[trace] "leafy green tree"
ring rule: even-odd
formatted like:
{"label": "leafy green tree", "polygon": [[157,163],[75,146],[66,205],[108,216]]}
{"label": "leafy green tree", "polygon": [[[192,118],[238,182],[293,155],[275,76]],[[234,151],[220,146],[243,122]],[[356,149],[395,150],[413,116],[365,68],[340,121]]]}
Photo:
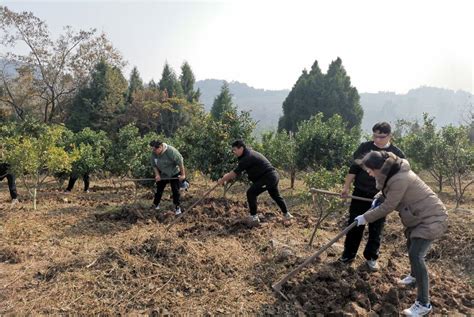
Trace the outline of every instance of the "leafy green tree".
{"label": "leafy green tree", "polygon": [[79,131],[89,126],[92,130],[103,130],[109,133],[114,133],[116,129],[116,117],[125,110],[125,98],[127,90],[127,82],[118,68],[111,66],[104,61],[100,61],[95,67],[88,85],[81,89],[75,97],[71,107],[69,117],[67,121],[67,126],[74,131]]}
{"label": "leafy green tree", "polygon": [[291,182],[290,188],[294,188],[294,184],[296,176],[297,167],[296,162],[296,156],[297,152],[296,145],[296,141],[294,135],[285,131],[281,131],[279,132],[267,132],[262,134],[262,140],[259,144],[257,150],[261,152],[264,156],[268,158],[273,165],[277,168],[289,173]]}
{"label": "leafy green tree", "polygon": [[302,122],[298,127],[298,132],[295,136],[297,147],[296,161],[298,168],[303,169],[310,168],[314,170],[318,170],[322,168],[329,170],[342,167],[350,162],[354,147],[358,141],[358,133],[347,132],[344,128],[344,122],[341,116],[336,114],[327,121],[323,121],[323,113],[318,113],[309,120]]}
{"label": "leafy green tree", "polygon": [[442,128],[440,132],[442,141],[440,149],[438,153],[440,164],[442,169],[446,175],[446,179],[455,194],[457,208],[463,200],[467,188],[474,183],[474,145],[470,142],[469,137],[470,127],[466,126],[461,126],[457,127],[450,125]]}
{"label": "leafy green tree", "polygon": [[338,58],[330,64],[326,76],[321,71],[317,61],[315,61],[309,73],[305,70],[299,78],[283,103],[283,115],[279,121],[279,130],[284,129],[288,131],[297,131],[299,122],[306,120],[320,112],[323,113],[324,120],[327,120],[334,115],[338,114],[343,118],[344,126],[347,130],[360,126],[363,114],[363,111],[360,105],[358,92],[351,84],[350,79],[342,65],[342,59]]}
{"label": "leafy green tree", "polygon": [[137,67],[133,67],[130,77],[127,93],[127,103],[130,104],[133,102],[133,95],[138,91],[143,89],[143,82],[138,71]]}
{"label": "leafy green tree", "polygon": [[90,174],[98,171],[104,169],[106,156],[109,152],[111,147],[111,142],[104,131],[94,131],[89,128],[86,128],[77,133],[71,133],[71,134],[66,141],[65,149],[71,153],[76,152],[78,156],[72,165],[71,173],[75,175],[82,175],[86,173]]}
{"label": "leafy green tree", "polygon": [[183,97],[183,89],[180,84],[174,71],[169,65],[166,61],[163,69],[162,74],[161,80],[160,80],[158,85],[160,90],[165,91],[166,91],[168,97]]}
{"label": "leafy green tree", "polygon": [[232,95],[229,89],[228,83],[224,81],[219,95],[215,97],[212,107],[210,112],[212,117],[216,120],[221,120],[226,112],[231,113],[237,113],[237,110],[232,101]]}
{"label": "leafy green tree", "polygon": [[[236,160],[230,149],[231,143],[236,139],[244,139],[248,145],[253,143],[252,133],[255,127],[255,123],[251,118],[248,112],[243,112],[238,115],[231,113],[226,113],[221,120],[215,120],[208,114],[203,114],[193,119],[189,126],[179,130],[174,140],[187,161],[187,166],[192,169],[200,171],[215,181],[235,166]],[[229,189],[230,184],[224,188],[224,194]]]}
{"label": "leafy green tree", "polygon": [[197,102],[199,101],[200,93],[199,88],[198,91],[194,91],[195,79],[195,77],[190,66],[187,62],[184,62],[181,68],[180,83],[183,90],[184,95],[188,102]]}
{"label": "leafy green tree", "polygon": [[114,143],[118,145],[111,147],[110,155],[107,159],[107,170],[112,173],[112,174],[121,178],[128,176],[139,177],[147,177],[153,175],[150,174],[152,170],[150,160],[151,155],[150,152],[149,141],[158,139],[166,141],[164,137],[155,133],[149,133],[142,137],[141,137],[138,129],[134,124],[129,124],[119,130],[117,137]]}
{"label": "leafy green tree", "polygon": [[112,143],[116,145],[112,147],[109,157],[107,159],[107,170],[117,177],[126,177],[133,168],[136,161],[138,161],[140,156],[142,147],[139,140],[141,139],[138,128],[131,124],[129,124],[118,131],[116,138]]}
{"label": "leafy green tree", "polygon": [[172,137],[180,127],[186,128],[189,124],[194,116],[198,115],[203,112],[202,106],[196,103],[191,103],[186,100],[187,99],[174,97],[175,98],[169,98],[162,102],[160,106],[161,108],[159,114],[158,121],[158,129],[155,131],[160,134],[163,134],[168,137]]}
{"label": "leafy green tree", "polygon": [[10,164],[12,170],[23,182],[33,200],[33,208],[36,209],[37,192],[47,177],[55,173],[66,172],[70,171],[73,163],[78,157],[78,152],[68,153],[60,144],[64,143],[65,128],[61,126],[50,126],[43,129],[46,131],[39,136],[29,135],[16,135],[8,138],[5,142],[6,153],[4,153],[6,161]]}
{"label": "leafy green tree", "polygon": [[443,141],[441,136],[438,132],[434,123],[434,118],[425,113],[423,116],[423,124],[420,128],[413,129],[407,134],[399,139],[400,146],[404,151],[408,158],[412,167],[416,171],[427,170],[438,183],[438,191],[441,192],[443,188],[443,182],[445,179],[445,171],[440,161],[440,155],[443,150]]}

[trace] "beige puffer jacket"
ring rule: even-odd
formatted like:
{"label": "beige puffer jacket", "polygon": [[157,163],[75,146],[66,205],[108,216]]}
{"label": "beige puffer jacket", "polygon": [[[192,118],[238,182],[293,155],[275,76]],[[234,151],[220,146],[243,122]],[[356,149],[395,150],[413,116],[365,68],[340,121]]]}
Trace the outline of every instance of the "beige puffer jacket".
{"label": "beige puffer jacket", "polygon": [[389,157],[385,162],[381,170],[381,175],[376,178],[377,189],[381,190],[389,172],[396,163],[400,166],[400,170],[389,179],[383,191],[386,200],[376,208],[368,211],[363,215],[369,223],[386,216],[394,210],[398,211],[403,225],[407,228],[406,233],[407,237],[433,240],[441,237],[447,228],[447,214],[445,206],[437,196],[411,169],[408,161],[399,158],[392,153],[388,153]]}

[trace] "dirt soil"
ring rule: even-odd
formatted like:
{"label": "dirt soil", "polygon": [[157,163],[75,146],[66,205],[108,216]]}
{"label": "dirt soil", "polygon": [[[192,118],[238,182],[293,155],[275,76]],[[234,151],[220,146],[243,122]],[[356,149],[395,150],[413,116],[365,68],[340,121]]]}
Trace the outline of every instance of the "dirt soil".
{"label": "dirt soil", "polygon": [[[322,257],[286,284],[282,290],[289,300],[285,300],[270,289],[272,285],[335,236],[345,225],[345,214],[334,215],[324,222],[311,248],[308,243],[316,218],[310,202],[288,192],[284,192],[295,218],[289,222],[283,220],[276,207],[265,193],[260,199],[259,212],[263,215],[261,224],[255,226],[245,221],[247,214],[243,188],[234,189],[235,194],[225,200],[217,192],[190,211],[167,232],[166,227],[174,218],[170,198],[166,197],[159,212],[151,208],[151,194],[143,189],[136,197],[131,187],[122,187],[118,191],[105,183],[95,185],[90,193],[81,193],[78,189],[67,196],[52,186],[40,192],[37,211],[31,210],[31,201],[22,201],[16,209],[9,209],[8,196],[3,186],[0,195],[0,314],[145,314],[156,316],[175,314],[210,315],[220,314],[303,315],[329,314],[334,315],[393,315],[410,306],[416,298],[416,289],[412,287],[398,287],[396,281],[410,272],[402,227],[395,212],[387,220],[378,272],[369,272],[361,255],[350,267],[336,262],[342,251],[343,239],[329,249]],[[436,314],[474,314],[473,278],[474,274],[474,213],[467,209],[450,213],[449,229],[442,239],[435,242],[427,257],[430,279],[431,300]],[[184,211],[210,187],[192,186],[183,199],[182,207]]]}

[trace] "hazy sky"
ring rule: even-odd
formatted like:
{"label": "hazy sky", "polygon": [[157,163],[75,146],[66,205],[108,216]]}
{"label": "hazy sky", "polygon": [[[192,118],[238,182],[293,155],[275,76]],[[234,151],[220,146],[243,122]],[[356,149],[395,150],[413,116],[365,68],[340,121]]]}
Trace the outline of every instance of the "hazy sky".
{"label": "hazy sky", "polygon": [[420,1],[416,0],[378,1],[260,1],[184,1],[178,2],[140,1],[0,1],[14,11],[30,11],[47,22],[53,35],[57,35],[65,24],[78,29],[96,28],[106,33],[128,62],[124,73],[127,78],[132,67],[137,66],[144,81],[159,80],[166,59],[177,72],[185,59],[189,62],[198,80],[210,78],[242,81],[256,88],[273,89],[291,89],[304,68],[309,69],[316,59],[325,73],[330,62],[340,56],[353,84],[361,92],[394,91],[400,93],[425,85],[474,92],[473,60],[474,56],[473,21],[474,1]]}

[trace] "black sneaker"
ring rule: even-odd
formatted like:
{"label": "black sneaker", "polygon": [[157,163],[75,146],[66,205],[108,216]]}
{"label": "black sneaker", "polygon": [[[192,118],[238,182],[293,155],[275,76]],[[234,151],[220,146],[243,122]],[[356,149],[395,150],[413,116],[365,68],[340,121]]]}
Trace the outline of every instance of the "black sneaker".
{"label": "black sneaker", "polygon": [[355,258],[352,258],[341,256],[338,260],[339,263],[348,264],[352,263],[353,262]]}

